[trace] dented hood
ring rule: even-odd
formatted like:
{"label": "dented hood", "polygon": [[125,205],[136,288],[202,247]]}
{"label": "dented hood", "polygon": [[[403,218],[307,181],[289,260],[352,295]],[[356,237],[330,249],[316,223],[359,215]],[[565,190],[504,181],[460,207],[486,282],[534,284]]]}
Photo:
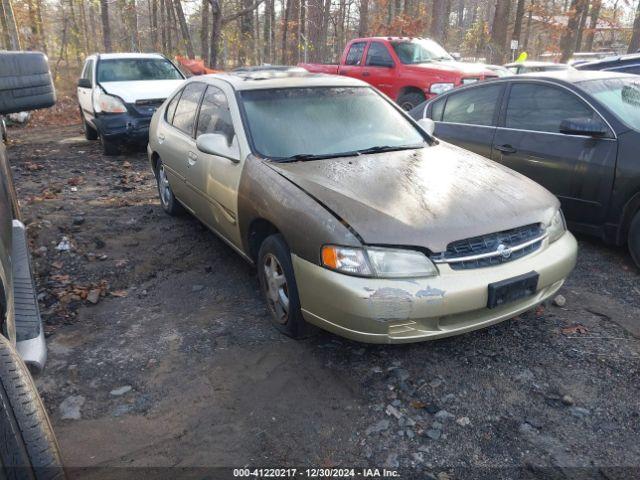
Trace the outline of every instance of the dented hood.
{"label": "dented hood", "polygon": [[143,81],[101,82],[100,84],[106,93],[118,96],[127,103],[135,103],[136,101],[145,100],[165,99],[177,88],[185,81],[181,79],[176,80],[147,80]]}
{"label": "dented hood", "polygon": [[541,186],[512,170],[463,149],[442,142],[438,145],[420,149],[343,158],[287,163],[269,162],[269,166],[305,191],[351,227],[361,237],[365,244],[419,246],[435,252],[444,251],[449,242],[535,223],[548,223],[559,206],[557,199]]}

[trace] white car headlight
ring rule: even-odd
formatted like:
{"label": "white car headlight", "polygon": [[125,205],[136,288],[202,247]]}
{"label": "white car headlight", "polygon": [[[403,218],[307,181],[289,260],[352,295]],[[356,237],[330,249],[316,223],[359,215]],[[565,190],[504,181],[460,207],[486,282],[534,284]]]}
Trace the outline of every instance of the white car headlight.
{"label": "white car headlight", "polygon": [[437,276],[438,270],[428,257],[419,251],[404,249],[396,249],[371,247],[365,249],[327,245],[322,248],[322,265],[328,268],[344,273],[362,276],[368,276],[380,278],[404,278]]}
{"label": "white car headlight", "polygon": [[435,94],[440,94],[452,89],[456,86],[455,85],[454,83],[435,83],[430,86],[430,93]]}
{"label": "white car headlight", "polygon": [[94,91],[93,101],[94,111],[97,113],[125,113],[127,110],[125,106],[119,98],[115,97],[107,94],[99,88]]}
{"label": "white car headlight", "polygon": [[559,208],[554,215],[551,221],[547,227],[547,231],[550,243],[551,243],[559,239],[565,233],[566,229],[566,223],[562,212]]}

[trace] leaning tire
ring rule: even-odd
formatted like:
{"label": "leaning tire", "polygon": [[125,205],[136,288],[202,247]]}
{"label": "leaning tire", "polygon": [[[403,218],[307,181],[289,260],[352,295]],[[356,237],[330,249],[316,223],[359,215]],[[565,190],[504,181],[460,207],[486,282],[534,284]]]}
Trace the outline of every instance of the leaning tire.
{"label": "leaning tire", "polygon": [[101,145],[102,145],[103,154],[106,156],[117,156],[120,152],[120,148],[118,144],[112,141],[105,139],[104,136],[100,136]]}
{"label": "leaning tire", "polygon": [[640,269],[640,211],[635,214],[630,225],[628,237],[628,247],[631,255],[636,265]]}
{"label": "leaning tire", "polygon": [[176,198],[172,190],[162,162],[159,159],[156,170],[156,179],[158,191],[162,208],[168,214],[172,216],[180,215],[184,213],[184,208]]}
{"label": "leaning tire", "polygon": [[302,315],[296,280],[291,259],[291,253],[287,244],[281,234],[274,234],[265,239],[260,248],[258,256],[258,273],[261,289],[268,306],[272,323],[277,330],[293,338],[303,338],[315,332],[314,328],[305,321]]}
{"label": "leaning tire", "polygon": [[54,87],[49,69],[47,58],[42,52],[0,52],[0,113],[6,114],[49,107],[55,104],[56,99]]}
{"label": "leaning tire", "polygon": [[409,111],[421,103],[425,101],[426,97],[422,92],[410,92],[400,95],[397,102],[404,110]]}
{"label": "leaning tire", "polygon": [[29,372],[10,342],[4,337],[0,335],[0,478],[17,479],[56,480],[65,478],[58,446],[48,417]]}

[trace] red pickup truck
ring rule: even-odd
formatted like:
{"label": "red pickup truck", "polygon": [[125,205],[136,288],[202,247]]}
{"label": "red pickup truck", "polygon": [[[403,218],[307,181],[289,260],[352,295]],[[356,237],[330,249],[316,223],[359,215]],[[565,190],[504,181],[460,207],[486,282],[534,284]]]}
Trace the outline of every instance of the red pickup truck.
{"label": "red pickup truck", "polygon": [[345,75],[366,81],[399,103],[405,110],[409,110],[427,99],[457,86],[496,77],[495,73],[478,64],[458,62],[437,43],[429,39],[400,37],[374,37],[353,39],[345,48],[339,65],[327,64],[302,63],[298,65],[311,72]]}

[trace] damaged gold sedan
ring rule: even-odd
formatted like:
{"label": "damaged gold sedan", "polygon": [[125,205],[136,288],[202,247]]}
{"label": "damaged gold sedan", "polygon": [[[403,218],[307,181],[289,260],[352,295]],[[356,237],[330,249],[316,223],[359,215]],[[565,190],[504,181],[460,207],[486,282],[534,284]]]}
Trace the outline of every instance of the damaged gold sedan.
{"label": "damaged gold sedan", "polygon": [[255,264],[274,325],[285,334],[300,338],[314,325],[352,339],[377,343],[398,343],[434,339],[478,329],[518,315],[555,294],[575,265],[578,245],[567,229],[557,199],[543,188],[519,174],[486,159],[432,138],[428,122],[418,125],[387,98],[363,82],[345,77],[316,75],[295,71],[262,71],[195,77],[189,80],[160,107],[152,119],[148,151],[163,209],[171,215],[187,209],[246,259]]}

